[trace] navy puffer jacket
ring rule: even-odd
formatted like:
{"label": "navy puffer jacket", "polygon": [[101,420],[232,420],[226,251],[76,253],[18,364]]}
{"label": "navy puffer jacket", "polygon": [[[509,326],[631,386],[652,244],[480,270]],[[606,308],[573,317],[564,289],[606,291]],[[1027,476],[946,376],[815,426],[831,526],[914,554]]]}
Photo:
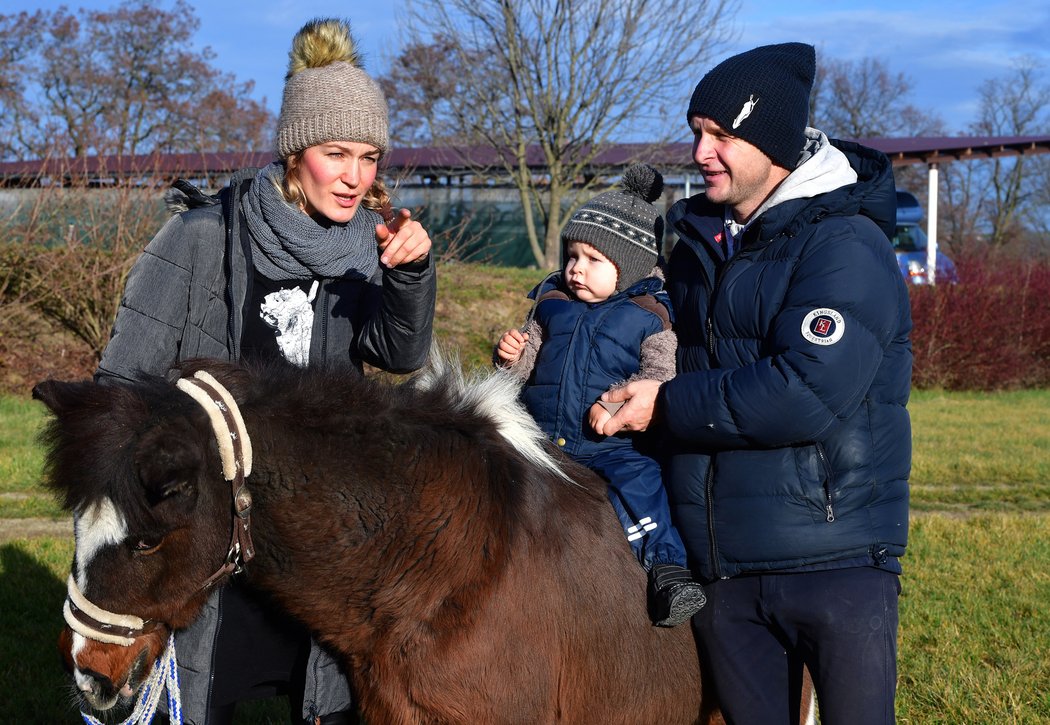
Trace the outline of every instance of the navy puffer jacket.
{"label": "navy puffer jacket", "polygon": [[723,232],[723,210],[699,195],[675,204],[667,219],[680,238],[670,257],[667,286],[676,314],[679,374],[662,387],[658,404],[662,422],[672,439],[673,453],[668,483],[677,526],[686,544],[694,574],[708,580],[746,573],[874,565],[897,571],[907,540],[911,434],[907,409],[912,363],[908,293],[888,239],[895,214],[895,194],[890,164],[883,154],[857,145],[835,141],[858,175],[858,181],[808,198],[789,199],[766,210],[744,233],[737,253],[724,261],[715,238]]}
{"label": "navy puffer jacket", "polygon": [[560,273],[554,273],[529,294],[538,301],[532,314],[542,331],[542,340],[532,372],[522,392],[523,401],[541,428],[566,453],[577,458],[591,456],[600,450],[633,445],[631,436],[598,436],[587,422],[588,411],[603,392],[639,373],[641,362],[640,352],[646,339],[667,329],[670,324],[670,313],[661,280],[653,277],[643,279],[624,291],[600,303],[586,303],[567,296],[560,282]]}

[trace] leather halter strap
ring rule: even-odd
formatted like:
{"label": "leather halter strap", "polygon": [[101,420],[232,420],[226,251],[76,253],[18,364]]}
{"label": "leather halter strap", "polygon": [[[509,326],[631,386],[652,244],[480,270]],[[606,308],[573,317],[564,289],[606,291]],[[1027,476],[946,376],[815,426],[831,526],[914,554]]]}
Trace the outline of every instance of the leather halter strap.
{"label": "leather halter strap", "polygon": [[133,615],[116,614],[102,609],[93,604],[85,598],[71,573],[67,581],[67,597],[63,610],[64,619],[74,631],[88,638],[107,643],[130,646],[136,638],[153,631],[162,626],[160,622],[142,619]]}
{"label": "leather halter strap", "polygon": [[202,584],[200,589],[207,589],[231,574],[238,572],[256,555],[250,532],[252,497],[245,484],[245,477],[251,473],[252,459],[251,443],[238,408],[232,396],[214,377],[203,371],[198,371],[193,378],[182,378],[175,384],[178,388],[192,397],[205,409],[214,430],[222,461],[224,478],[230,482],[233,507],[231,540],[224,564]]}

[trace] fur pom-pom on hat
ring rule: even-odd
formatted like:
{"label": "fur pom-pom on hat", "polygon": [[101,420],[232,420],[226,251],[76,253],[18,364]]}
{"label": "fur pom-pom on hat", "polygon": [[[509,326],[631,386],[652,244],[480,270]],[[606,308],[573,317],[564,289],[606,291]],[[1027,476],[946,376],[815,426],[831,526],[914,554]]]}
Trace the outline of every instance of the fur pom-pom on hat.
{"label": "fur pom-pom on hat", "polygon": [[337,62],[346,62],[359,67],[363,66],[348,24],[342,21],[331,19],[315,19],[303,26],[293,39],[292,48],[289,54],[289,67],[285,78],[286,82],[297,73],[308,68],[318,68]]}
{"label": "fur pom-pom on hat", "polygon": [[634,164],[625,171],[622,177],[620,185],[627,193],[640,197],[646,202],[651,203],[660,197],[663,190],[663,177],[654,167],[643,164]]}
{"label": "fur pom-pom on hat", "polygon": [[563,244],[571,242],[585,242],[599,251],[617,267],[618,273],[616,292],[623,291],[650,275],[657,262],[663,238],[663,217],[652,204],[663,192],[663,177],[654,167],[644,164],[635,164],[626,169],[621,179],[620,189],[599,194],[585,204],[572,215],[563,230],[561,237]]}
{"label": "fur pom-pom on hat", "polygon": [[364,71],[348,23],[335,19],[315,19],[304,25],[293,38],[275,144],[275,157],[284,159],[311,146],[334,141],[368,142],[384,153],[388,147],[388,116],[385,98],[377,83]]}

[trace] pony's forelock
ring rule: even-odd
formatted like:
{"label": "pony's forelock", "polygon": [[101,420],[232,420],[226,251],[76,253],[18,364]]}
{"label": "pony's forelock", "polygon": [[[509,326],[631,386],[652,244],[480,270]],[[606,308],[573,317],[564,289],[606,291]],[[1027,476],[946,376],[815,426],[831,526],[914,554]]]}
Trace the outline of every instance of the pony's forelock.
{"label": "pony's forelock", "polygon": [[545,445],[547,438],[519,399],[521,382],[508,373],[498,369],[486,372],[472,371],[466,374],[457,360],[451,359],[433,346],[426,367],[414,379],[415,386],[422,390],[441,390],[446,392],[451,404],[458,412],[472,412],[492,422],[498,432],[518,453],[567,481],[573,482]]}

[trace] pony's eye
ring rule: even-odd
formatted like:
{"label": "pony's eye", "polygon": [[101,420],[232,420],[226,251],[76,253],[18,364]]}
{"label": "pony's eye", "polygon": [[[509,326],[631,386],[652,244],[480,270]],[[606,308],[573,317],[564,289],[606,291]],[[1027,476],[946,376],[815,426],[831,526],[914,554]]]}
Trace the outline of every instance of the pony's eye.
{"label": "pony's eye", "polygon": [[159,548],[161,540],[144,537],[139,537],[128,540],[133,554],[148,554],[152,553]]}

